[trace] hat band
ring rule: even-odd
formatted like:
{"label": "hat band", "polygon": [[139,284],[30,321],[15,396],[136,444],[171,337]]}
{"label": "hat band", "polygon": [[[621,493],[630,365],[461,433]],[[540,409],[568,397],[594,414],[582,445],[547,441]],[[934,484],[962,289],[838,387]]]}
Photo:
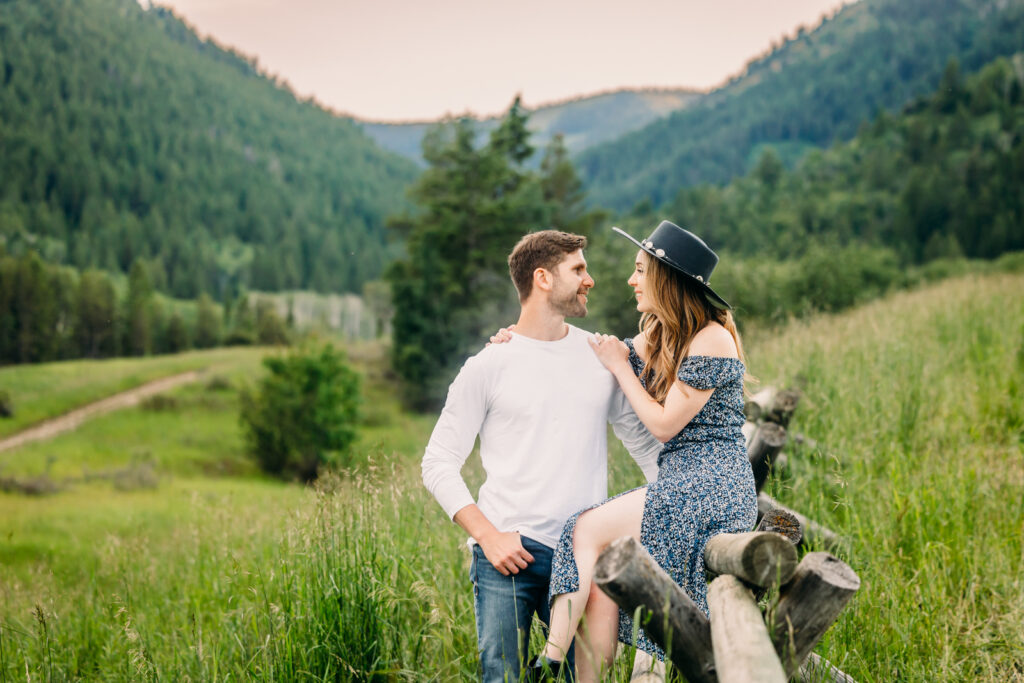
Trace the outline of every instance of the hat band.
{"label": "hat band", "polygon": [[665,249],[657,248],[652,241],[648,239],[643,241],[641,244],[652,251],[658,258],[664,260],[673,267],[694,278],[699,282],[706,284],[705,280],[702,275],[698,274],[694,275],[687,270],[670,257],[666,255]]}

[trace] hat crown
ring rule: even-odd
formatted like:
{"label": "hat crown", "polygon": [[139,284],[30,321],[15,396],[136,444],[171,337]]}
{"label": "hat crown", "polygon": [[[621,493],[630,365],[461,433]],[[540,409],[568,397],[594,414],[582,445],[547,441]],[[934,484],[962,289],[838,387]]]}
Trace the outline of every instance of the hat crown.
{"label": "hat crown", "polygon": [[701,238],[671,222],[666,220],[661,222],[647,239],[643,241],[643,245],[668,264],[703,283],[708,283],[712,273],[719,260],[717,255]]}
{"label": "hat crown", "polygon": [[647,239],[637,240],[618,227],[611,228],[664,264],[690,278],[701,286],[709,302],[716,307],[730,309],[729,304],[710,288],[709,283],[711,275],[719,260],[718,256],[701,238],[669,221],[662,221]]}

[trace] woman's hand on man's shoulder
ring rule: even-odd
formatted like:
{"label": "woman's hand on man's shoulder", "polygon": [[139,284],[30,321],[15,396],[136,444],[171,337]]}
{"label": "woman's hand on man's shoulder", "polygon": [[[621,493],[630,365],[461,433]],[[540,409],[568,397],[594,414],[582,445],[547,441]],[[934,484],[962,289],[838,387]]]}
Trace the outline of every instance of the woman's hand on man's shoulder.
{"label": "woman's hand on man's shoulder", "polygon": [[507,327],[501,328],[492,336],[489,339],[489,343],[484,346],[489,346],[492,344],[500,344],[508,342],[512,339],[511,331],[515,329],[516,325],[512,324]]}

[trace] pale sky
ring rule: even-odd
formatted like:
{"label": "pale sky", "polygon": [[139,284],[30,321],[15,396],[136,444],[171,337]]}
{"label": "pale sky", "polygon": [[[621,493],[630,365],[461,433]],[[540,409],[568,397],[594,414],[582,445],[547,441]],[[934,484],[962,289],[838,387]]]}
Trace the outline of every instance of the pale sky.
{"label": "pale sky", "polygon": [[500,2],[488,0],[158,0],[154,3],[171,7],[203,35],[257,57],[262,68],[287,80],[299,96],[311,95],[329,107],[367,120],[434,120],[446,114],[494,114],[504,111],[518,92],[527,107],[623,87],[676,87],[713,88],[741,70],[746,62],[801,25],[811,27],[844,3],[838,0],[520,0]]}

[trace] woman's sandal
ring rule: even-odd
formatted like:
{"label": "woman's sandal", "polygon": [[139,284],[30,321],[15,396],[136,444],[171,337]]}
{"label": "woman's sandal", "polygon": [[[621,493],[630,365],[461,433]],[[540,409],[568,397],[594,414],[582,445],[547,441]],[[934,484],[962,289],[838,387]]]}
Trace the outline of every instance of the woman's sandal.
{"label": "woman's sandal", "polygon": [[561,675],[563,662],[551,659],[541,655],[537,655],[528,664],[524,672],[525,673],[524,680],[527,683],[541,683],[560,680],[567,680]]}

